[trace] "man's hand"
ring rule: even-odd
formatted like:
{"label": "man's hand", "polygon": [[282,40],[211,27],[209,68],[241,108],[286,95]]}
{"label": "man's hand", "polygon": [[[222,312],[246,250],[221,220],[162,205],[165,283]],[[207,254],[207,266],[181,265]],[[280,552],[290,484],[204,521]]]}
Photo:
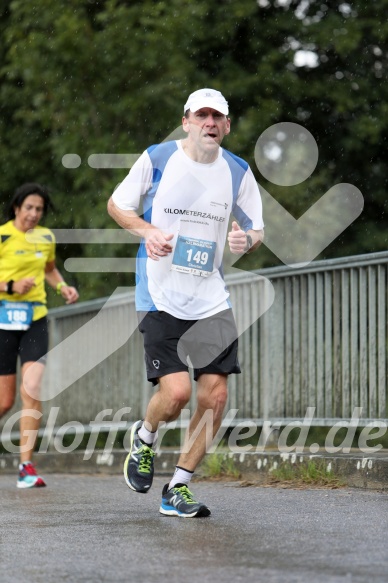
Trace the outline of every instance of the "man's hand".
{"label": "man's hand", "polygon": [[175,236],[172,234],[168,234],[163,232],[158,229],[148,229],[144,231],[145,244],[147,255],[150,259],[158,261],[160,257],[166,256],[172,252],[173,248],[169,242]]}
{"label": "man's hand", "polygon": [[228,235],[228,241],[231,253],[238,255],[243,254],[246,250],[247,244],[247,240],[246,233],[241,229],[236,221],[232,221],[232,229]]}
{"label": "man's hand", "polygon": [[169,243],[175,235],[166,233],[162,231],[140,218],[135,211],[127,210],[125,211],[116,206],[111,196],[108,202],[108,212],[113,219],[123,228],[135,235],[144,239],[147,256],[152,259],[156,260],[171,253],[174,247]]}

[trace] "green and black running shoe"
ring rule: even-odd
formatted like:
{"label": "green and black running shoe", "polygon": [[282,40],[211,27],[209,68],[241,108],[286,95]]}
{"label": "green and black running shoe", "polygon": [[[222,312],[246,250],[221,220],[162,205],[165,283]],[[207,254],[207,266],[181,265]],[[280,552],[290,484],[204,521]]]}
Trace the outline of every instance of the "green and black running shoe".
{"label": "green and black running shoe", "polygon": [[166,484],[162,493],[162,502],[160,508],[160,513],[169,516],[177,516],[186,518],[199,517],[206,517],[211,514],[210,510],[204,503],[194,501],[192,494],[186,485],[182,484],[177,484],[168,491],[168,484]]}
{"label": "green and black running shoe", "polygon": [[130,437],[130,450],[124,464],[124,475],[127,485],[133,490],[140,493],[147,493],[152,485],[154,472],[154,461],[155,451],[139,439],[138,432],[142,424],[142,420],[135,422],[132,427]]}

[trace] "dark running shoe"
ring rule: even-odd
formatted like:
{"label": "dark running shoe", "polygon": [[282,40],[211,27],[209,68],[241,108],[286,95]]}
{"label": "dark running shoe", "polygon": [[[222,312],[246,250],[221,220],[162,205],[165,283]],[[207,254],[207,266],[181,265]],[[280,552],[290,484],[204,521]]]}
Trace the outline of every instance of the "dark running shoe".
{"label": "dark running shoe", "polygon": [[166,484],[162,493],[162,502],[160,508],[160,513],[169,516],[177,516],[186,518],[199,517],[208,517],[211,513],[209,509],[204,503],[194,501],[192,494],[186,485],[182,484],[178,484],[169,490],[168,489],[169,484]]}
{"label": "dark running shoe", "polygon": [[132,426],[130,437],[130,450],[124,464],[124,475],[127,485],[133,490],[140,493],[147,493],[152,485],[154,472],[153,461],[155,453],[153,449],[141,441],[138,435],[138,432],[142,424],[141,419]]}

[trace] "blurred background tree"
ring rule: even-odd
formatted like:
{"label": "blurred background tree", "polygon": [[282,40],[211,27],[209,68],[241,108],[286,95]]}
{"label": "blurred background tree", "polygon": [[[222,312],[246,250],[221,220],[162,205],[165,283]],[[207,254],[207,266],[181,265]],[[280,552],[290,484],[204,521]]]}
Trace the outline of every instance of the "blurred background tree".
{"label": "blurred background tree", "polygon": [[[186,95],[199,87],[211,86],[221,90],[230,102],[232,132],[223,145],[249,161],[258,181],[297,219],[335,183],[352,182],[364,194],[365,206],[362,215],[319,256],[325,258],[379,251],[387,249],[386,221],[387,177],[384,149],[388,133],[387,64],[388,0],[361,1],[313,0],[174,0],[72,0],[3,0],[0,10],[0,154],[3,168],[0,189],[1,211],[17,186],[26,181],[39,181],[49,186],[57,210],[46,222],[51,228],[117,228],[106,212],[107,199],[129,169],[95,169],[88,164],[89,156],[97,153],[134,154],[162,140],[180,125]],[[269,184],[255,166],[254,151],[257,138],[271,125],[281,122],[299,123],[311,132],[319,147],[319,162],[312,176],[302,184],[290,187]],[[119,285],[133,285],[133,274],[76,273],[65,276],[80,288],[82,300],[108,295]],[[68,257],[126,257],[135,255],[135,245],[112,244],[58,244],[58,266]],[[239,266],[249,270],[281,263],[265,246],[262,250],[239,261]],[[68,153],[78,155],[80,164],[69,169],[61,162]]]}

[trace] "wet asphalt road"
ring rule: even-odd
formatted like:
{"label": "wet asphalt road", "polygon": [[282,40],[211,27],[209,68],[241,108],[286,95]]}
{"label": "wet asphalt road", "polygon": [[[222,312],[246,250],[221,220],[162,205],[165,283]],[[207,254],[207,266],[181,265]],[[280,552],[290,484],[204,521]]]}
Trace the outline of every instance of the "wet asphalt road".
{"label": "wet asphalt road", "polygon": [[151,491],[146,495],[135,493],[128,489],[121,476],[95,476],[47,474],[48,488],[21,491],[15,488],[15,476],[7,475],[0,476],[1,523],[0,539],[1,583],[122,583],[140,582],[225,583],[242,581],[246,583],[386,583],[388,579],[388,494],[361,490],[298,490],[256,487],[242,488],[232,482],[194,483],[191,488],[197,498],[207,503],[212,511],[212,517],[200,519],[184,519],[159,515],[160,493],[166,480],[157,476]]}

